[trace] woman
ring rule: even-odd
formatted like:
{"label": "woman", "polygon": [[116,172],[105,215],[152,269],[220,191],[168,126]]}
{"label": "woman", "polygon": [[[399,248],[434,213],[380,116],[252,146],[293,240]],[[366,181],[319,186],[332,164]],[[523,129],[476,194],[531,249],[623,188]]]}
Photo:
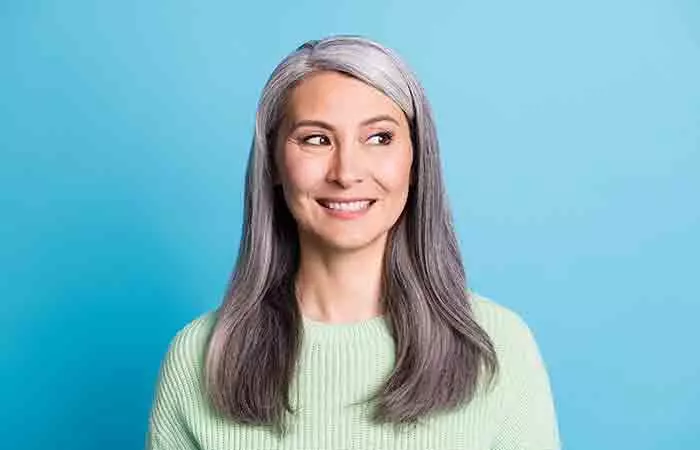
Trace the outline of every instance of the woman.
{"label": "woman", "polygon": [[336,36],[304,44],[278,64],[261,95],[246,180],[243,239],[232,281],[221,307],[192,321],[175,336],[163,362],[150,418],[147,446],[152,449],[525,449],[548,450],[559,448],[559,437],[548,377],[531,331],[517,314],[468,290],[441,175],[437,139],[429,104],[416,77],[395,53],[364,37]]}

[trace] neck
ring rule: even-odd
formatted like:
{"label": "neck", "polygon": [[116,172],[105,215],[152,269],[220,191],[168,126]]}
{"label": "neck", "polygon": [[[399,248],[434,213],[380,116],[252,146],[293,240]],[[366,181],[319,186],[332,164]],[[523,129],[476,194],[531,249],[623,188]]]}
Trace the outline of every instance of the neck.
{"label": "neck", "polygon": [[347,323],[365,320],[383,314],[381,302],[381,285],[385,240],[381,239],[377,242],[362,249],[350,251],[336,251],[324,250],[312,245],[305,245],[302,237],[299,268],[296,280],[296,289],[302,314],[313,320],[330,323]]}

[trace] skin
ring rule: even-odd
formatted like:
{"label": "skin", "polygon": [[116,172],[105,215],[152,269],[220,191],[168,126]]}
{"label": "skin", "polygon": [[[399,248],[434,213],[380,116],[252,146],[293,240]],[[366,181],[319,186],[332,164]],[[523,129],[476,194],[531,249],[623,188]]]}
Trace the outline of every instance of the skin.
{"label": "skin", "polygon": [[[403,111],[386,95],[361,81],[338,72],[324,71],[309,75],[291,91],[275,152],[275,164],[286,202],[297,223],[301,249],[296,286],[302,314],[309,319],[331,323],[348,323],[368,319],[383,313],[380,301],[383,258],[389,231],[404,210],[410,185],[410,175],[413,156],[409,125]],[[317,200],[326,198],[360,198],[377,199],[362,217],[346,220],[333,217]]]}

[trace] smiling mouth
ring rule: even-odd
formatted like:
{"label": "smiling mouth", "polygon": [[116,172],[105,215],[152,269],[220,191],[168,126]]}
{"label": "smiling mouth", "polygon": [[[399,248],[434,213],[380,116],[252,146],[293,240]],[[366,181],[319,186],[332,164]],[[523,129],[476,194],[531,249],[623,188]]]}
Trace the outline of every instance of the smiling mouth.
{"label": "smiling mouth", "polygon": [[366,210],[376,202],[376,200],[368,199],[364,200],[344,201],[336,201],[325,199],[317,199],[318,203],[325,208],[336,211],[347,211],[352,212]]}

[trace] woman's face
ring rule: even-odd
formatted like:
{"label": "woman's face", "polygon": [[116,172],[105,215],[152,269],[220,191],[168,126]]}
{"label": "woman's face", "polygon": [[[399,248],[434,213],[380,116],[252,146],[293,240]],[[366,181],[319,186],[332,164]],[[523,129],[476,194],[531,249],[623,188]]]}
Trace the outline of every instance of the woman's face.
{"label": "woman's face", "polygon": [[325,71],[312,74],[300,82],[291,92],[284,121],[281,127],[275,159],[286,202],[297,223],[302,245],[316,245],[336,251],[358,250],[375,244],[383,246],[388,232],[397,220],[404,208],[409,190],[413,153],[408,122],[403,112],[389,97],[361,81],[338,72]]}

